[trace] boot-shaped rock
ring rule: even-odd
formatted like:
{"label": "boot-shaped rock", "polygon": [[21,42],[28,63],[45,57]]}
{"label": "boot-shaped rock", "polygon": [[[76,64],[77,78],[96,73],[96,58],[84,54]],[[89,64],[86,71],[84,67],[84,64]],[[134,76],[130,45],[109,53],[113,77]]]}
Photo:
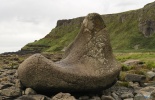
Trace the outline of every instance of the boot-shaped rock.
{"label": "boot-shaped rock", "polygon": [[64,57],[65,58],[60,61],[56,62],[53,62],[40,54],[35,54],[26,59],[23,63],[19,65],[18,72],[19,78],[24,86],[32,88],[37,91],[66,91],[64,92],[89,91],[100,90],[106,88],[116,82],[118,76],[120,71],[120,66],[118,63],[115,59],[112,53],[112,49],[110,44],[109,35],[106,30],[104,22],[100,15],[95,13],[91,13],[86,16],[82,24],[81,29],[79,33],[75,39],[69,46],[65,52]]}

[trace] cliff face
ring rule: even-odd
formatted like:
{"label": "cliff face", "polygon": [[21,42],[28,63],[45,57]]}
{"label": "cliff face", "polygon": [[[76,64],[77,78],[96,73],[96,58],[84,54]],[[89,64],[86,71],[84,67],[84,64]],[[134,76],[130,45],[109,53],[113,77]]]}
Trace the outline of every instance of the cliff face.
{"label": "cliff face", "polygon": [[[155,2],[148,4],[141,9],[125,12],[116,14],[102,15],[103,18],[108,30],[110,34],[112,47],[114,51],[131,50],[155,50]],[[32,43],[30,43],[23,47],[21,50],[31,51],[44,52],[55,52],[64,50],[73,40],[79,31],[82,22],[84,18],[80,17],[78,18],[66,20],[60,20],[57,22],[57,26],[47,35],[43,38],[39,40]]]}

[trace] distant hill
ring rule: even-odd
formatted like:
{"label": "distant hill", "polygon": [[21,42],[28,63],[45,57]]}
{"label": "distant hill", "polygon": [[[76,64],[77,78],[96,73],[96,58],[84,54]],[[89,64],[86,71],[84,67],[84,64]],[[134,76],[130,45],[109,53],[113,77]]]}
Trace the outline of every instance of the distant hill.
{"label": "distant hill", "polygon": [[[112,47],[114,51],[150,51],[155,50],[155,2],[154,2],[144,6],[142,9],[134,10],[121,13],[115,14],[102,15],[103,18],[108,30],[110,34]],[[57,26],[53,29],[52,29],[50,33],[43,38],[39,40],[32,43],[29,43],[21,49],[21,51],[25,51],[42,52],[57,52],[62,51],[72,42],[79,31],[80,29],[81,24],[84,18],[85,17],[80,17],[78,18],[66,20],[58,20],[57,22]]]}

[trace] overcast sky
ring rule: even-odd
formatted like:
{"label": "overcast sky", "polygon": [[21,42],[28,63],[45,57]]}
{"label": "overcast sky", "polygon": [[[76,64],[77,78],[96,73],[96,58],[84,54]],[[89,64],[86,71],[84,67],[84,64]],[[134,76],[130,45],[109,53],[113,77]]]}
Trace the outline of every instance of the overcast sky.
{"label": "overcast sky", "polygon": [[19,50],[26,44],[35,40],[42,38],[50,32],[52,28],[54,28],[58,19],[69,19],[87,15],[89,13],[95,12],[101,14],[106,14],[115,13],[142,8],[145,4],[155,1],[153,0],[0,0],[0,53],[5,52],[10,52]]}

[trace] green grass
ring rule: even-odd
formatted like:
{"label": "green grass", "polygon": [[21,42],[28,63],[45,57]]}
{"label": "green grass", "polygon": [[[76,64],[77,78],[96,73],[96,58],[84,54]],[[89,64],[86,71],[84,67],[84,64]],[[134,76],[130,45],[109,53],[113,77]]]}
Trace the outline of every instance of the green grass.
{"label": "green grass", "polygon": [[[123,62],[124,62],[131,59],[139,60],[143,62],[144,62],[145,66],[143,66],[143,68],[148,69],[150,69],[155,68],[155,52],[144,52],[146,53],[142,52],[143,53],[139,52],[140,53],[137,52],[135,53],[114,53],[115,56],[118,61]],[[128,66],[128,67],[123,65],[122,67],[123,71],[128,71],[134,69],[134,66]]]}
{"label": "green grass", "polygon": [[[146,52],[155,51],[155,33],[149,37],[147,38],[140,32],[139,27],[139,23],[148,20],[155,21],[155,8],[154,4],[151,4],[147,5],[143,8],[142,9],[134,10],[116,14],[102,15],[104,21],[106,25],[110,35],[111,44],[114,52]],[[81,24],[83,20],[83,18],[75,18],[70,20],[70,23],[65,23],[64,25],[56,27],[57,28],[52,29],[52,30],[48,35],[41,39],[32,43],[30,43],[23,47],[22,50],[28,50],[32,51],[34,50],[38,50],[41,52],[59,52],[64,48],[70,44],[74,39],[78,32],[79,32]]]}

